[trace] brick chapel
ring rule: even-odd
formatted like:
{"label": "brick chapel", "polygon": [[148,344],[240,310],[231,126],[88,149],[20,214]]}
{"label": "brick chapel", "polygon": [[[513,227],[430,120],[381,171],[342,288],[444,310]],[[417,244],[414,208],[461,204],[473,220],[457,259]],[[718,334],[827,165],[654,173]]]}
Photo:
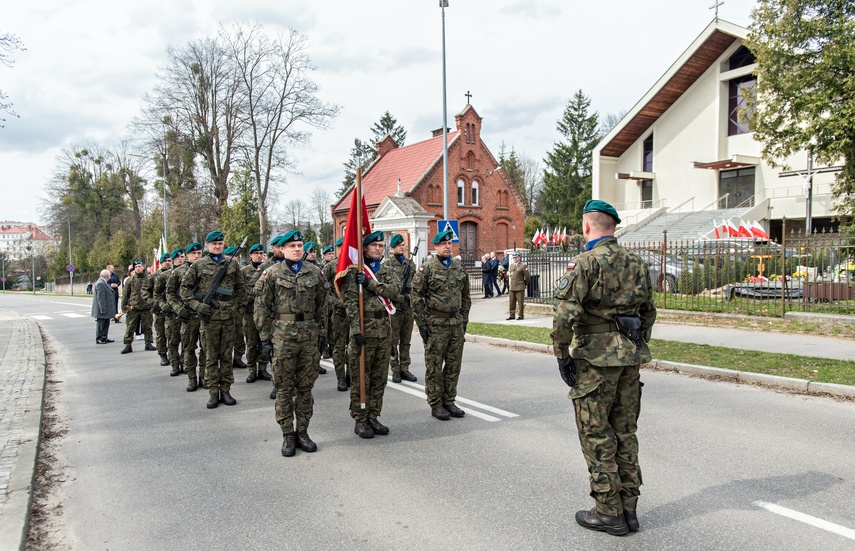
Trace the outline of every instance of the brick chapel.
{"label": "brick chapel", "polygon": [[[459,220],[459,243],[455,245],[454,255],[459,254],[466,263],[473,263],[486,253],[522,247],[524,239],[525,200],[504,172],[481,138],[482,119],[471,105],[467,104],[463,111],[455,116],[456,129],[447,133],[448,143],[448,202],[449,218]],[[362,183],[366,205],[373,229],[402,234],[411,250],[419,243],[418,265],[433,250],[430,241],[437,233],[437,222],[443,218],[443,154],[442,129],[434,131],[431,139],[400,147],[388,135],[376,145],[379,156],[364,173]],[[336,239],[344,234],[352,190],[332,206]]]}

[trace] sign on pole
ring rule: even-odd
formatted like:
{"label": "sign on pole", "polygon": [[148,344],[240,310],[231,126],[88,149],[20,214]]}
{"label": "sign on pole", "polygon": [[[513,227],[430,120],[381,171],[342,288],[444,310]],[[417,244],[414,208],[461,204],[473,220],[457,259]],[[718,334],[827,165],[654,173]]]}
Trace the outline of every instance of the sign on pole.
{"label": "sign on pole", "polygon": [[458,220],[439,220],[437,223],[437,234],[451,229],[454,235],[451,243],[459,243],[459,224]]}
{"label": "sign on pole", "polygon": [[67,267],[67,271],[71,272],[72,273],[74,272],[76,268],[73,264],[69,264]]}

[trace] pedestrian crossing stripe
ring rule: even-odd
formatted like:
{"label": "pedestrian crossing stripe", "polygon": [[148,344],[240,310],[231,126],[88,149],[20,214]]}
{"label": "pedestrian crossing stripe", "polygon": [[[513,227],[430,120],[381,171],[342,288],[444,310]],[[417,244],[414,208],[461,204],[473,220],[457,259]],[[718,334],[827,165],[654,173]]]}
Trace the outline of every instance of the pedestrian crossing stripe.
{"label": "pedestrian crossing stripe", "polygon": [[46,315],[32,315],[30,316],[34,319],[41,320],[50,320],[55,319],[51,317]]}

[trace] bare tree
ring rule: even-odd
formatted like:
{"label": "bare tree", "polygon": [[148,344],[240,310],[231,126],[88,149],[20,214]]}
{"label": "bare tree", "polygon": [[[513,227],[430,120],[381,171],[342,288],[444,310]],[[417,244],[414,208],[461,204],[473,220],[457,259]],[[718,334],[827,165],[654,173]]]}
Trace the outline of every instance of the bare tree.
{"label": "bare tree", "polygon": [[524,153],[518,154],[518,161],[519,169],[522,174],[524,185],[524,194],[527,204],[527,213],[532,213],[535,209],[537,197],[539,196],[543,183],[543,172],[540,161]]}
{"label": "bare tree", "polygon": [[[27,51],[23,43],[17,35],[4,32],[0,34],[0,64],[10,68],[14,65],[14,61],[10,54],[15,51]],[[3,111],[9,115],[17,118],[18,116],[12,108],[12,103],[7,101],[8,95],[0,89],[0,111]],[[5,118],[0,118],[0,123],[5,122]],[[0,128],[4,127],[1,123]]]}
{"label": "bare tree", "polygon": [[608,113],[601,117],[599,130],[600,136],[605,136],[626,116],[627,112],[624,108],[615,113]]}
{"label": "bare tree", "polygon": [[322,227],[331,220],[331,210],[332,198],[330,193],[320,187],[315,187],[310,197],[311,207],[316,215],[316,220],[319,226]]}
{"label": "bare tree", "polygon": [[317,97],[318,87],[308,76],[313,69],[306,51],[307,39],[292,29],[287,32],[281,32],[274,37],[265,34],[261,25],[246,26],[237,23],[229,30],[220,28],[220,39],[225,45],[234,65],[241,88],[240,121],[246,132],[242,135],[241,144],[245,151],[255,183],[259,209],[259,225],[262,243],[268,238],[268,195],[275,174],[293,169],[295,162],[289,151],[290,146],[307,142],[310,136],[308,128],[324,128],[339,113],[339,107],[322,101]]}
{"label": "bare tree", "polygon": [[299,199],[292,199],[284,204],[284,215],[286,226],[292,229],[298,229],[301,223],[306,221],[308,212],[305,203]]}

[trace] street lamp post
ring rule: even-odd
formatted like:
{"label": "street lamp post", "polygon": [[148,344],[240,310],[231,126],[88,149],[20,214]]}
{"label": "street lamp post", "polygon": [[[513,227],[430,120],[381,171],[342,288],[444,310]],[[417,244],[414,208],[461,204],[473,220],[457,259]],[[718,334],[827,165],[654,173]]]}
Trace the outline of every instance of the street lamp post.
{"label": "street lamp post", "polygon": [[5,259],[6,253],[4,253],[6,252],[0,253],[0,261],[2,264],[2,281],[2,289],[4,293],[5,291],[5,284],[6,280],[5,273]]}
{"label": "street lamp post", "polygon": [[32,270],[31,274],[32,292],[35,296],[35,280],[34,257],[34,248],[31,244],[26,247],[30,253]]}
{"label": "street lamp post", "polygon": [[445,9],[449,4],[448,0],[440,0],[439,4],[441,8],[442,16],[442,78],[443,118],[442,125],[443,147],[443,212],[445,221],[449,219],[448,204],[448,152],[447,129],[447,108],[446,85],[446,55],[445,32]]}
{"label": "street lamp post", "polygon": [[[72,257],[71,231],[70,220],[70,216],[68,219],[68,237],[69,259],[69,266],[73,266]],[[73,270],[69,270],[70,286],[70,292],[73,297]]]}
{"label": "street lamp post", "polygon": [[163,218],[163,238],[164,242],[168,242],[167,239],[167,215],[166,198],[167,176],[167,168],[166,149],[166,144],[164,141],[164,150],[162,154],[163,185],[163,196],[162,200]]}

